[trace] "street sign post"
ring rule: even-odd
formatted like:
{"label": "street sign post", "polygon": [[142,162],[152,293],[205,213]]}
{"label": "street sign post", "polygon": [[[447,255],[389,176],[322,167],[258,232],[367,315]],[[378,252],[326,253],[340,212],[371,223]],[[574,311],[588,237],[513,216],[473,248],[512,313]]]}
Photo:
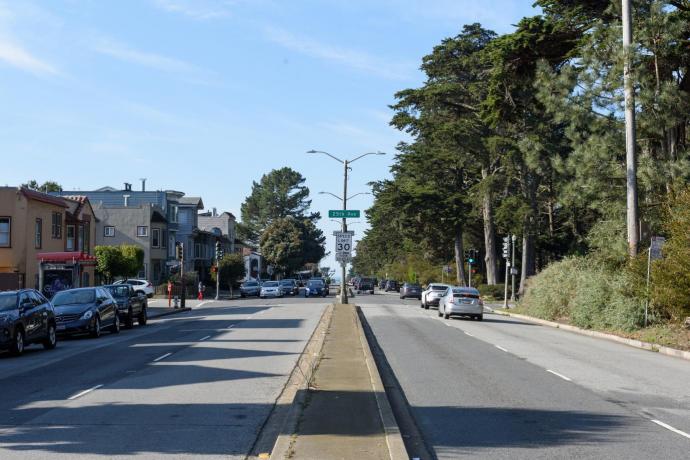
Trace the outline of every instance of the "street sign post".
{"label": "street sign post", "polygon": [[662,250],[663,246],[666,241],[665,237],[656,236],[652,236],[648,253],[647,278],[646,282],[647,292],[647,297],[645,305],[644,320],[644,326],[647,327],[648,323],[648,315],[650,291],[650,284],[652,264],[652,260],[659,260],[663,259],[663,254]]}
{"label": "street sign post", "polygon": [[329,218],[360,218],[360,210],[329,210]]}

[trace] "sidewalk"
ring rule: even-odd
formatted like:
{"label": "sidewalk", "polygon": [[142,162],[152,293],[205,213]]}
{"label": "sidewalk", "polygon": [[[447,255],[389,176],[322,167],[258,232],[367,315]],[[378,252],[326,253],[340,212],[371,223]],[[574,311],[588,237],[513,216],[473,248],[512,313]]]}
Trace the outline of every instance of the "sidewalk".
{"label": "sidewalk", "polygon": [[325,339],[319,364],[291,446],[286,457],[297,459],[391,459],[372,380],[366,361],[366,357],[361,340],[357,314],[354,306],[337,304]]}

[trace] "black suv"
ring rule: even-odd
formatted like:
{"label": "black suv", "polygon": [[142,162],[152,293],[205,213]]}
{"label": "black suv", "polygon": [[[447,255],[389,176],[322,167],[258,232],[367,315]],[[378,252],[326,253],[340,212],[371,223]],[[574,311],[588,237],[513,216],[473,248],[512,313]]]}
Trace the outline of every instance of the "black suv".
{"label": "black suv", "polygon": [[31,289],[23,289],[23,290],[0,292],[0,349],[9,349],[12,354],[21,355],[27,345],[34,343],[42,343],[45,349],[54,349],[57,343],[55,315],[53,305],[38,291]]}
{"label": "black suv", "polygon": [[147,297],[144,292],[135,290],[132,285],[124,283],[123,284],[107,285],[101,287],[107,289],[115,300],[118,306],[119,318],[124,319],[124,323],[127,328],[133,328],[135,318],[140,326],[146,325],[147,321]]}

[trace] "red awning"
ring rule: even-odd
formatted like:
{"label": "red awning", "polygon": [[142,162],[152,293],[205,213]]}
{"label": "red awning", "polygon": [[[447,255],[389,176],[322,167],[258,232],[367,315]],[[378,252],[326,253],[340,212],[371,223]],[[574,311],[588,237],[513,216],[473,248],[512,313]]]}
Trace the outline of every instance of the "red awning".
{"label": "red awning", "polygon": [[82,252],[47,252],[45,253],[38,253],[36,258],[42,262],[49,263],[66,263],[70,262],[75,263],[79,263],[83,265],[87,265],[96,264],[96,257]]}

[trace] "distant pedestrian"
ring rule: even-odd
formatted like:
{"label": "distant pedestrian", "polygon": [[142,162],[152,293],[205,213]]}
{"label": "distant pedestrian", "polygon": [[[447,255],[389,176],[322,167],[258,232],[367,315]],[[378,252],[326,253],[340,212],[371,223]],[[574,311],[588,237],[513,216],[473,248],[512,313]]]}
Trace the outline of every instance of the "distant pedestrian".
{"label": "distant pedestrian", "polygon": [[198,300],[203,300],[203,294],[204,286],[202,282],[200,281],[198,285]]}

